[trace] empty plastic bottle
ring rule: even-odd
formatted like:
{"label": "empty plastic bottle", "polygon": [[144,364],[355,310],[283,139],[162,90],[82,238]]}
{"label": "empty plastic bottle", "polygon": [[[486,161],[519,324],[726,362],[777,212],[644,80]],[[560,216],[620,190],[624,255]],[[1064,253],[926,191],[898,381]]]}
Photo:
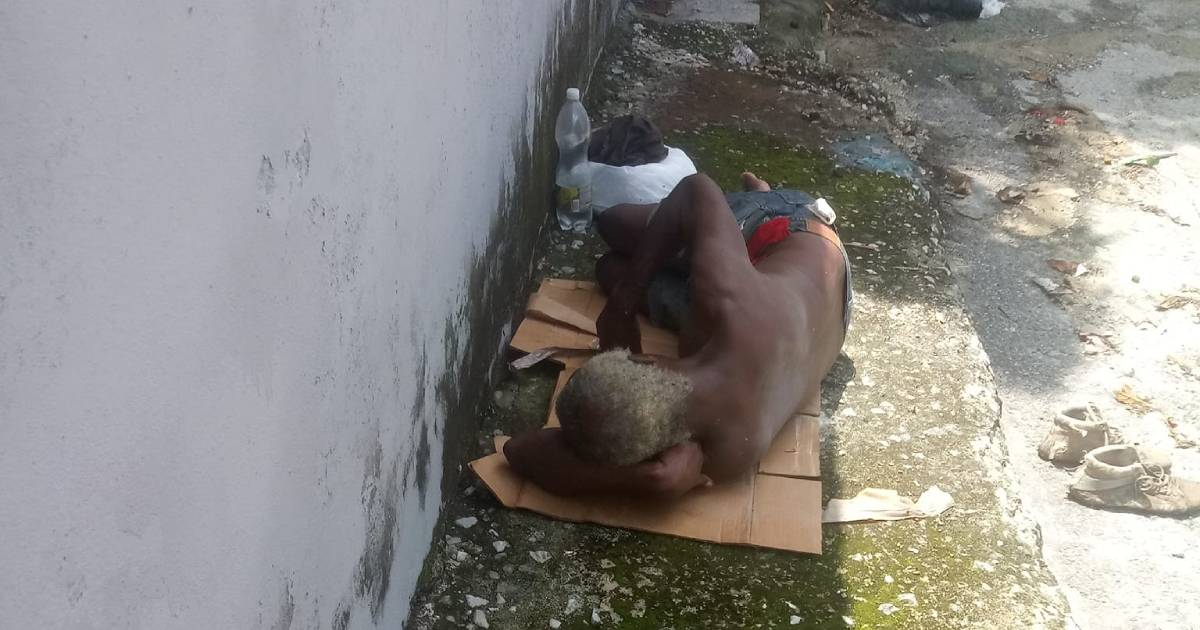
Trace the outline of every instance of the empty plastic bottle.
{"label": "empty plastic bottle", "polygon": [[559,152],[555,183],[559,188],[557,200],[557,217],[561,229],[580,232],[589,229],[592,219],[591,194],[591,171],[587,156],[591,130],[588,115],[580,100],[580,91],[576,88],[569,88],[566,93],[566,101],[560,110],[556,121],[555,136]]}

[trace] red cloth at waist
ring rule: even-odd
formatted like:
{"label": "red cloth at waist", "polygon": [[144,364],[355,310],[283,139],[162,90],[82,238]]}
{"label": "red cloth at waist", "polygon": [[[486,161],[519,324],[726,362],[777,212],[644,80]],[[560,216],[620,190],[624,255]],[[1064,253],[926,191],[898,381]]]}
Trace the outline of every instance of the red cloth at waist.
{"label": "red cloth at waist", "polygon": [[791,232],[789,219],[785,217],[777,217],[760,225],[746,244],[749,257],[753,265],[757,264],[762,257],[765,249],[771,245],[786,240]]}

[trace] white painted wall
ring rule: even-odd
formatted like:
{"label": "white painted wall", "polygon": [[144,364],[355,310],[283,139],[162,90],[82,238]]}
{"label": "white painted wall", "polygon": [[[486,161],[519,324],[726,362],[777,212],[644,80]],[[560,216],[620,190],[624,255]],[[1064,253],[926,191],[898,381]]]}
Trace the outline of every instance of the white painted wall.
{"label": "white painted wall", "polygon": [[[0,5],[0,628],[325,628],[349,614],[349,628],[401,626],[439,507],[442,413],[427,392],[455,357],[444,357],[443,330],[468,335],[458,313],[472,251],[483,247],[506,180],[514,177],[513,150],[533,132],[534,96],[547,51],[574,0],[385,0],[48,2],[12,0]],[[375,616],[370,605],[385,582],[390,585]]]}

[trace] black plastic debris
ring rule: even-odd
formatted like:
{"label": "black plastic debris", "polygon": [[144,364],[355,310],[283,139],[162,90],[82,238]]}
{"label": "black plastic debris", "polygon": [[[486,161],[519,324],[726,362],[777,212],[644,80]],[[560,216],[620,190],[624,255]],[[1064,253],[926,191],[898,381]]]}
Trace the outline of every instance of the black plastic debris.
{"label": "black plastic debris", "polygon": [[933,26],[949,20],[974,20],[979,18],[982,12],[982,0],[875,0],[873,7],[876,12],[891,18],[903,20],[917,26],[926,27]]}

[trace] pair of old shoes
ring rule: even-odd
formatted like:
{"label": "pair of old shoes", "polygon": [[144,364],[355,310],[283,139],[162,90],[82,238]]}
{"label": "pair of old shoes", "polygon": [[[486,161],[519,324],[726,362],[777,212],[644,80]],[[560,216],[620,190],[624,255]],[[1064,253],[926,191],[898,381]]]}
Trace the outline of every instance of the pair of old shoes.
{"label": "pair of old shoes", "polygon": [[1169,454],[1137,446],[1119,443],[1121,439],[1107,424],[1094,406],[1089,404],[1065,409],[1056,415],[1052,428],[1038,449],[1039,456],[1048,461],[1065,466],[1084,465],[1068,489],[1068,497],[1086,506],[1103,509],[1169,516],[1185,516],[1200,510],[1200,483],[1172,477]]}

